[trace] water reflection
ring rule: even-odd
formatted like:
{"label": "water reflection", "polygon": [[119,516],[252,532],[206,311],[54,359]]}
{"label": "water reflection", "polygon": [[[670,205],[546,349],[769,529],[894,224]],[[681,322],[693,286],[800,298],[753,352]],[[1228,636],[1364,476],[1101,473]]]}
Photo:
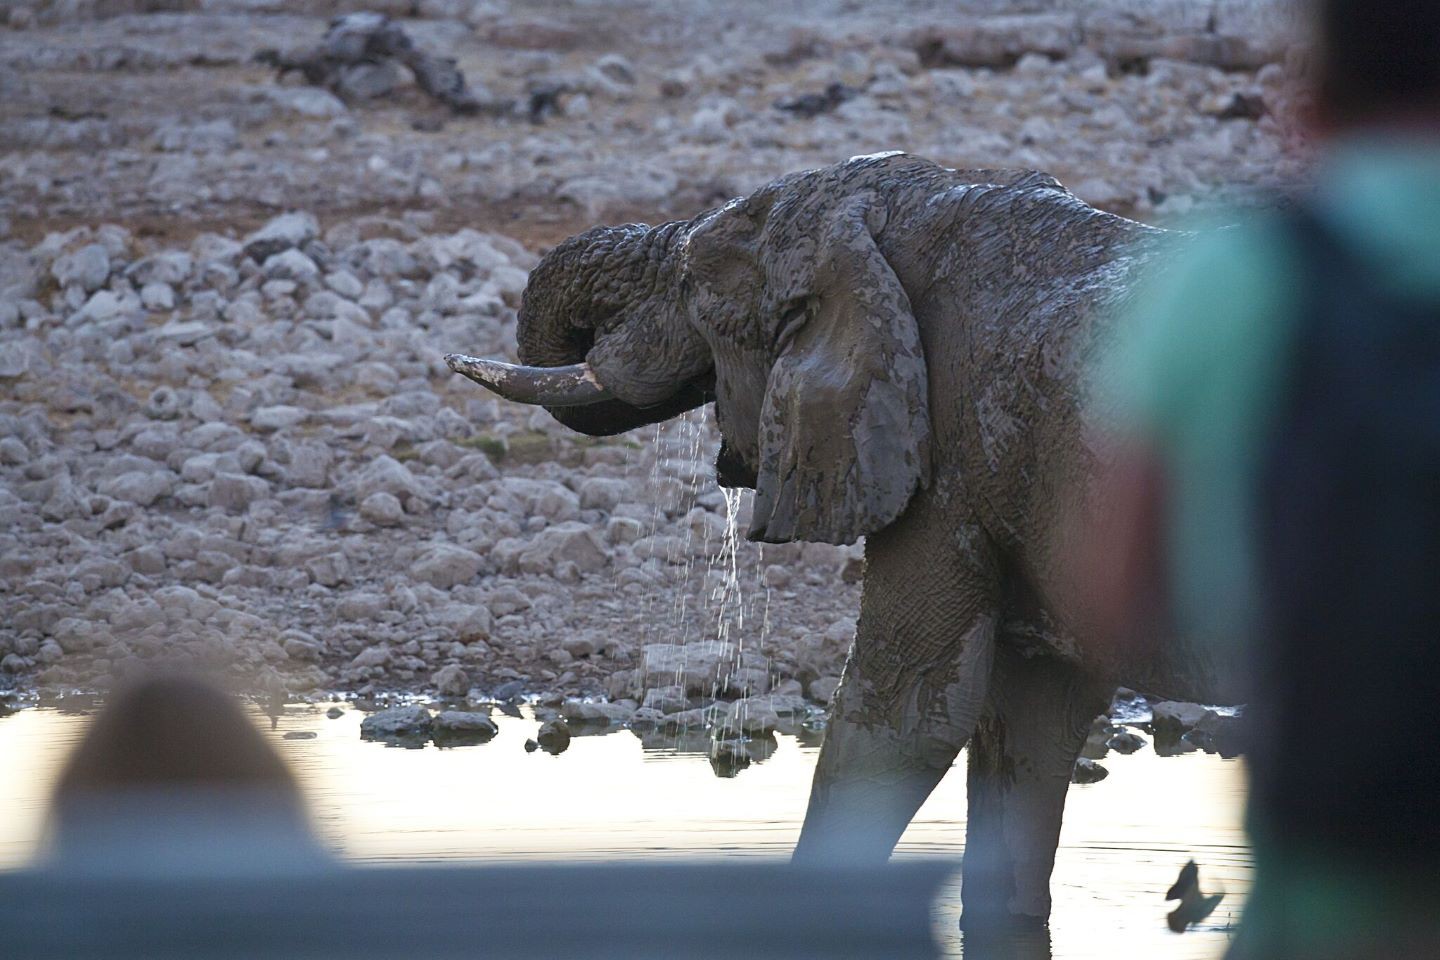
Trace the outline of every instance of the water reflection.
{"label": "water reflection", "polygon": [[1052,960],[1052,943],[1049,929],[1042,929],[1007,933],[968,931],[960,935],[960,953],[968,960]]}
{"label": "water reflection", "polygon": [[[750,741],[757,754],[731,777],[716,778],[707,733],[622,730],[609,735],[577,725],[572,746],[560,757],[522,749],[541,724],[529,709],[493,714],[499,733],[482,745],[402,750],[360,740],[361,713],[349,706],[291,704],[276,713],[273,733],[264,710],[256,709],[257,722],[293,767],[311,801],[319,833],[343,858],[374,863],[466,859],[490,862],[546,858],[573,862],[644,858],[786,857],[799,834],[815,760],[818,734],[802,729]],[[1163,760],[1147,747],[1130,756],[1109,757],[1110,777],[1098,785],[1072,788],[1053,880],[1054,908],[1051,931],[995,940],[960,935],[958,878],[944,892],[936,909],[936,931],[954,956],[1012,958],[1111,958],[1120,951],[1172,958],[1215,958],[1223,954],[1251,879],[1251,859],[1241,828],[1243,777],[1239,763],[1203,753]],[[63,757],[84,726],[83,707],[71,702],[66,710],[28,708],[0,721],[0,869],[21,866],[36,849],[45,799]],[[933,793],[902,840],[897,856],[958,858],[963,854],[965,799],[964,770],[957,770]],[[1164,894],[1182,863],[1194,856],[1208,882],[1229,894],[1205,924],[1180,937],[1166,930]]]}

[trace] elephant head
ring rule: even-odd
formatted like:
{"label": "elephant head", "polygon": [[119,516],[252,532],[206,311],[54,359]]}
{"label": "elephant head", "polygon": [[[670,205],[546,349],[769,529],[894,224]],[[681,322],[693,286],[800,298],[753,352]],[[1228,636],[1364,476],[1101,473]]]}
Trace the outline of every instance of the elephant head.
{"label": "elephant head", "polygon": [[676,301],[680,278],[678,250],[688,224],[676,222],[653,227],[630,225],[596,228],[566,240],[547,254],[531,274],[519,308],[518,355],[523,364],[552,370],[515,369],[495,362],[448,358],[453,368],[514,401],[545,404],[555,419],[574,430],[593,436],[613,435],[676,416],[713,399],[710,357],[700,336],[683,321]]}
{"label": "elephant head", "polygon": [[749,538],[769,542],[804,540],[849,543],[892,522],[929,478],[930,434],[925,357],[907,289],[890,258],[888,235],[925,206],[923,199],[956,184],[1023,179],[1017,172],[955,171],[906,155],[882,155],[782,177],[753,194],[684,222],[599,228],[567,240],[544,258],[529,278],[519,316],[519,355],[526,368],[451,355],[451,367],[511,399],[544,404],[566,426],[599,436],[666,419],[714,398],[723,442],[716,472],[721,485],[754,487],[756,498]]}

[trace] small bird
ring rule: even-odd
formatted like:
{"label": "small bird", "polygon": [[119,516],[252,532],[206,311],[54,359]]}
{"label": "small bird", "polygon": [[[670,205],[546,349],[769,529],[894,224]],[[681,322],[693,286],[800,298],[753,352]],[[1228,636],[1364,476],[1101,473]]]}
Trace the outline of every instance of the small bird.
{"label": "small bird", "polygon": [[1167,917],[1169,929],[1176,933],[1183,933],[1189,925],[1201,922],[1207,918],[1225,896],[1224,892],[1207,896],[1200,891],[1198,880],[1198,867],[1193,858],[1182,868],[1176,881],[1168,890],[1165,899],[1169,901],[1178,899],[1180,903]]}

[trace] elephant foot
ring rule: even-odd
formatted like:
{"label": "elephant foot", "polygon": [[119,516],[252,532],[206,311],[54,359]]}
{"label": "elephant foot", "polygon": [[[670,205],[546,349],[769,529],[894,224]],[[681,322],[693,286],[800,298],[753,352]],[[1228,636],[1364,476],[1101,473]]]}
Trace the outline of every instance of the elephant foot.
{"label": "elephant foot", "polygon": [[963,918],[961,922],[963,955],[981,960],[1052,960],[1051,940],[1048,924],[1042,918],[1034,927],[1002,926],[969,926]]}
{"label": "elephant foot", "polygon": [[1005,938],[1012,934],[1036,933],[1048,930],[1049,922],[1048,914],[1042,915],[1009,912],[1003,905],[976,905],[966,903],[959,921],[959,928],[969,936],[981,941],[990,938]]}
{"label": "elephant foot", "polygon": [[1011,648],[998,644],[989,700],[970,742],[967,784],[969,806],[962,886],[964,929],[1036,929],[1047,924],[1051,907],[1049,886],[1072,769],[1093,719],[1103,709],[1109,692],[1072,665],[1050,657],[1024,657]]}
{"label": "elephant foot", "polygon": [[[1051,902],[1048,885],[1050,860],[1024,862],[1017,859],[1013,848],[998,831],[987,843],[975,836],[975,830],[970,828],[963,866],[961,930],[979,937],[1004,937],[1014,934],[1048,929]],[[971,816],[975,817],[975,805],[972,799]]]}

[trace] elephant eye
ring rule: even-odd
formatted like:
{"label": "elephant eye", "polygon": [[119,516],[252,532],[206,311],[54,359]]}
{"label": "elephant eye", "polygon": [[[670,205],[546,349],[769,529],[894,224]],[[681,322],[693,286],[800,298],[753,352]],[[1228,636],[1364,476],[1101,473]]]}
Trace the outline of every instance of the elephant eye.
{"label": "elephant eye", "polygon": [[809,304],[807,299],[799,299],[788,303],[781,313],[774,344],[774,351],[777,355],[785,351],[794,337],[807,321],[809,314]]}

